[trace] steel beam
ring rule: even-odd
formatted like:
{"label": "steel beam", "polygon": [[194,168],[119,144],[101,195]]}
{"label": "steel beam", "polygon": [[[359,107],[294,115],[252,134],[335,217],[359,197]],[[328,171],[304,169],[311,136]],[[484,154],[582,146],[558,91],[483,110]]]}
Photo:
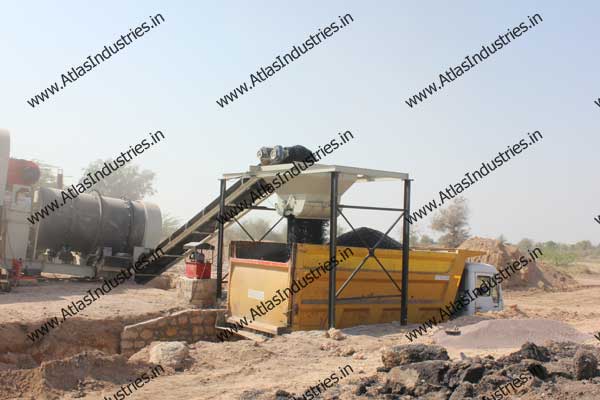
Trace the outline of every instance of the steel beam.
{"label": "steel beam", "polygon": [[402,269],[401,312],[400,321],[402,325],[407,325],[407,321],[408,317],[407,313],[408,295],[409,264],[409,257],[410,245],[409,241],[410,233],[410,224],[408,219],[410,215],[410,213],[411,179],[404,180],[404,202],[403,209],[404,207],[403,230],[403,238],[402,243],[403,247],[402,260]]}
{"label": "steel beam", "polygon": [[223,264],[224,230],[224,219],[222,218],[225,214],[225,202],[226,180],[221,178],[220,183],[219,213],[221,218],[217,218],[218,224],[217,254],[217,280],[216,297],[218,301],[222,296],[222,272]]}
{"label": "steel beam", "polygon": [[329,328],[335,328],[335,314],[336,292],[336,274],[337,264],[336,260],[337,218],[338,196],[338,184],[339,172],[331,172],[331,188],[329,230],[329,260],[331,268],[329,272],[329,281],[328,314]]}
{"label": "steel beam", "polygon": [[338,207],[339,208],[357,209],[366,210],[387,211],[403,211],[405,210],[397,208],[379,207],[361,206],[351,205],[347,205],[339,204]]}

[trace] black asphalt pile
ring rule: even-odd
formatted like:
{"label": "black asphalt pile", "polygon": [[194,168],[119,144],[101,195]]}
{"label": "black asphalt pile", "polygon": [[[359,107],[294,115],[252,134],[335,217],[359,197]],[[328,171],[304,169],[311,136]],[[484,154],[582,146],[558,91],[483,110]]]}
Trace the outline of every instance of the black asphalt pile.
{"label": "black asphalt pile", "polygon": [[393,239],[381,232],[377,230],[365,227],[361,227],[338,236],[337,241],[337,246],[360,247],[365,247],[365,244],[372,247],[383,237],[378,247],[382,249],[401,249],[402,247],[401,243]]}
{"label": "black asphalt pile", "polygon": [[[457,361],[451,361],[445,348],[438,346],[414,344],[396,346],[382,350],[382,365],[374,375],[358,377],[352,381],[329,389],[321,398],[326,399],[452,400],[466,399],[493,400],[513,398],[526,399],[600,399],[600,372],[598,368],[600,348],[568,342],[549,342],[547,346],[540,346],[527,342],[518,351],[496,360],[491,356],[467,358]],[[276,394],[275,399],[303,399],[302,394],[296,395],[280,391]]]}

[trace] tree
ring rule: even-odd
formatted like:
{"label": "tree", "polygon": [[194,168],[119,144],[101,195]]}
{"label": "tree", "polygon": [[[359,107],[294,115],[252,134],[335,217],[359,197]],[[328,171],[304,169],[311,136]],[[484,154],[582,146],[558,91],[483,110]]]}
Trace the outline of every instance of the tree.
{"label": "tree", "polygon": [[507,240],[505,236],[502,233],[496,240],[500,242],[500,244],[505,244]]}
{"label": "tree", "polygon": [[453,248],[457,247],[469,237],[468,222],[468,217],[469,211],[467,201],[464,197],[458,197],[444,209],[440,210],[433,217],[431,225],[432,230],[443,233],[438,242],[444,246]]}
{"label": "tree", "polygon": [[[419,243],[420,237],[420,233],[418,229],[414,225],[410,224],[409,229],[409,242],[414,245],[418,244]],[[401,239],[402,237],[402,231],[401,233]],[[402,242],[402,240],[399,241]]]}
{"label": "tree", "polygon": [[168,212],[164,212],[162,216],[162,237],[166,237],[172,234],[175,230],[181,226],[181,220],[177,217],[174,216]]}
{"label": "tree", "polygon": [[[420,239],[420,230],[415,225],[411,224],[409,226],[409,241],[411,246],[414,246],[418,244]],[[402,224],[398,224],[394,230],[397,235],[398,241],[398,242],[402,243],[403,239],[403,226]]]}
{"label": "tree", "polygon": [[351,229],[344,225],[340,225],[338,222],[337,231],[337,236],[339,236],[350,231],[350,230]]}
{"label": "tree", "polygon": [[524,238],[522,240],[518,242],[517,246],[521,252],[526,253],[528,250],[532,250],[534,247],[534,242],[532,239]]}
{"label": "tree", "polygon": [[580,241],[574,244],[573,247],[577,252],[581,252],[583,253],[591,251],[593,249],[593,245],[592,244],[589,240],[584,240],[586,241]]}
{"label": "tree", "polygon": [[[252,219],[246,219],[239,222],[252,236],[255,240],[259,240],[271,227],[273,223],[265,219],[259,218]],[[228,227],[225,232],[225,235],[228,241],[235,240],[251,240],[238,224],[234,223]],[[281,230],[281,222],[274,230],[270,232],[264,240],[279,242],[287,242],[286,233]]]}
{"label": "tree", "polygon": [[[98,159],[90,164],[85,170],[80,182],[86,178],[91,179],[87,176],[88,172],[97,182],[92,188],[98,191],[103,195],[111,197],[124,198],[130,200],[142,200],[145,196],[153,195],[157,191],[153,188],[155,173],[149,170],[142,170],[136,165],[129,164],[122,166],[115,170],[107,166],[110,163],[115,166],[115,162],[109,159],[105,160]],[[103,178],[99,174],[95,175],[97,171],[101,171],[107,177]]]}
{"label": "tree", "polygon": [[550,249],[559,249],[560,245],[557,243],[553,241],[548,241],[543,243],[542,242],[542,246],[545,248]]}
{"label": "tree", "polygon": [[425,234],[421,236],[420,240],[420,244],[426,246],[430,246],[435,244],[435,241],[429,236]]}
{"label": "tree", "polygon": [[575,254],[570,252],[566,252],[559,249],[550,247],[550,248],[542,248],[543,254],[541,257],[542,260],[551,262],[553,264],[559,266],[568,266],[573,263],[576,259]]}

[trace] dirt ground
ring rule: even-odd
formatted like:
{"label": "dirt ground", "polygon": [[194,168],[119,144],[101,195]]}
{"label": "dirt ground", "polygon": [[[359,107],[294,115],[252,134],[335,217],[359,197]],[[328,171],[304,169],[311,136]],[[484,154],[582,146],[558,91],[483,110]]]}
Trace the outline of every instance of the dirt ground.
{"label": "dirt ground", "polygon": [[[402,327],[397,323],[380,325],[356,327],[342,330],[347,338],[339,341],[326,338],[323,331],[295,332],[258,343],[246,340],[224,343],[198,342],[190,346],[191,367],[185,370],[161,375],[130,395],[127,399],[276,399],[275,391],[282,390],[298,395],[348,364],[354,372],[341,381],[339,387],[358,381],[374,374],[382,365],[381,351],[383,347],[409,343],[404,333],[417,326]],[[563,322],[587,335],[583,342],[600,348],[600,343],[590,335],[600,331],[600,274],[577,275],[579,287],[558,291],[535,289],[505,292],[505,311],[494,315],[463,317],[444,325],[465,326],[486,320],[503,319],[533,320],[544,319]],[[101,334],[103,326],[116,321],[142,320],[148,317],[184,307],[177,298],[175,290],[164,290],[125,284],[86,309],[79,318],[90,323],[83,333],[90,338]],[[6,341],[8,332],[2,328],[13,324],[25,324],[32,326],[47,318],[58,315],[62,306],[81,297],[89,289],[97,287],[97,282],[46,282],[38,286],[17,288],[15,292],[0,296],[0,339]],[[32,398],[96,399],[110,396],[120,387],[100,379],[101,383],[91,378],[79,383],[78,390],[66,389],[57,397],[46,393],[27,394],[27,385],[21,394],[0,391],[0,399]],[[452,360],[475,355],[500,357],[518,349],[520,343],[513,348],[483,349],[467,347],[447,350]],[[85,347],[86,339],[78,340],[79,345],[71,342],[71,351],[62,354],[56,349],[49,357],[38,356],[35,361],[65,358],[95,347],[116,357],[116,350],[113,345]],[[0,368],[0,386],[9,380],[48,379],[38,376],[40,368],[10,370],[3,375]],[[435,344],[435,336],[441,328],[436,328],[412,343]],[[106,371],[110,371],[112,363],[120,365],[114,371],[123,371],[122,361],[111,361],[103,364]],[[575,381],[569,390],[573,393],[589,390]],[[538,397],[543,398],[572,398],[562,392],[558,397]],[[81,361],[68,360],[67,364],[81,365]],[[66,342],[70,332],[65,332],[63,337]],[[529,393],[527,399],[539,398]]]}
{"label": "dirt ground", "polygon": [[[37,285],[16,287],[10,294],[0,295],[0,323],[18,322],[44,320],[61,314],[61,308],[73,301],[80,300],[88,290],[93,290],[100,286],[98,282],[75,281],[65,280],[39,282]],[[146,287],[130,283],[125,283],[114,289],[108,295],[103,297],[81,312],[77,316],[93,319],[100,319],[133,316],[156,312],[165,312],[171,309],[185,306],[177,300],[176,291],[169,291]]]}

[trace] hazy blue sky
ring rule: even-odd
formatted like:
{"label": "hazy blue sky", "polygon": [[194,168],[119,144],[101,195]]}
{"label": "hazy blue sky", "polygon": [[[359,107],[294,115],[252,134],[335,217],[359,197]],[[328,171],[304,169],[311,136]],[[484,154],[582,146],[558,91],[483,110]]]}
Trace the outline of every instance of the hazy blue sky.
{"label": "hazy blue sky", "polygon": [[[326,163],[408,172],[413,179],[413,208],[422,206],[442,189],[531,132],[541,130],[544,139],[464,193],[471,207],[471,233],[495,238],[502,233],[514,242],[524,237],[558,241],[599,240],[600,226],[592,219],[600,213],[600,193],[598,160],[600,108],[592,102],[600,96],[598,28],[600,5],[596,2],[482,2],[264,2],[151,2],[2,2],[0,31],[1,67],[0,126],[12,131],[12,157],[40,159],[62,167],[74,180],[92,160],[114,156],[158,129],[164,132],[167,139],[136,159],[135,163],[157,173],[155,202],[164,210],[183,218],[191,217],[217,194],[220,174],[243,170],[256,162],[255,151],[263,145],[300,144],[314,148],[327,142],[341,131],[352,130],[355,140],[328,157]],[[544,21],[415,108],[409,108],[403,101],[436,79],[438,75],[538,12]],[[166,21],[38,107],[32,108],[25,102],[69,70],[159,12]],[[214,102],[261,68],[348,12],[355,21],[224,109]],[[349,191],[345,203],[400,206],[402,190],[399,184],[362,184]],[[351,213],[354,223],[384,229],[391,216],[371,212]],[[417,224],[422,232],[428,232],[429,218]]]}

